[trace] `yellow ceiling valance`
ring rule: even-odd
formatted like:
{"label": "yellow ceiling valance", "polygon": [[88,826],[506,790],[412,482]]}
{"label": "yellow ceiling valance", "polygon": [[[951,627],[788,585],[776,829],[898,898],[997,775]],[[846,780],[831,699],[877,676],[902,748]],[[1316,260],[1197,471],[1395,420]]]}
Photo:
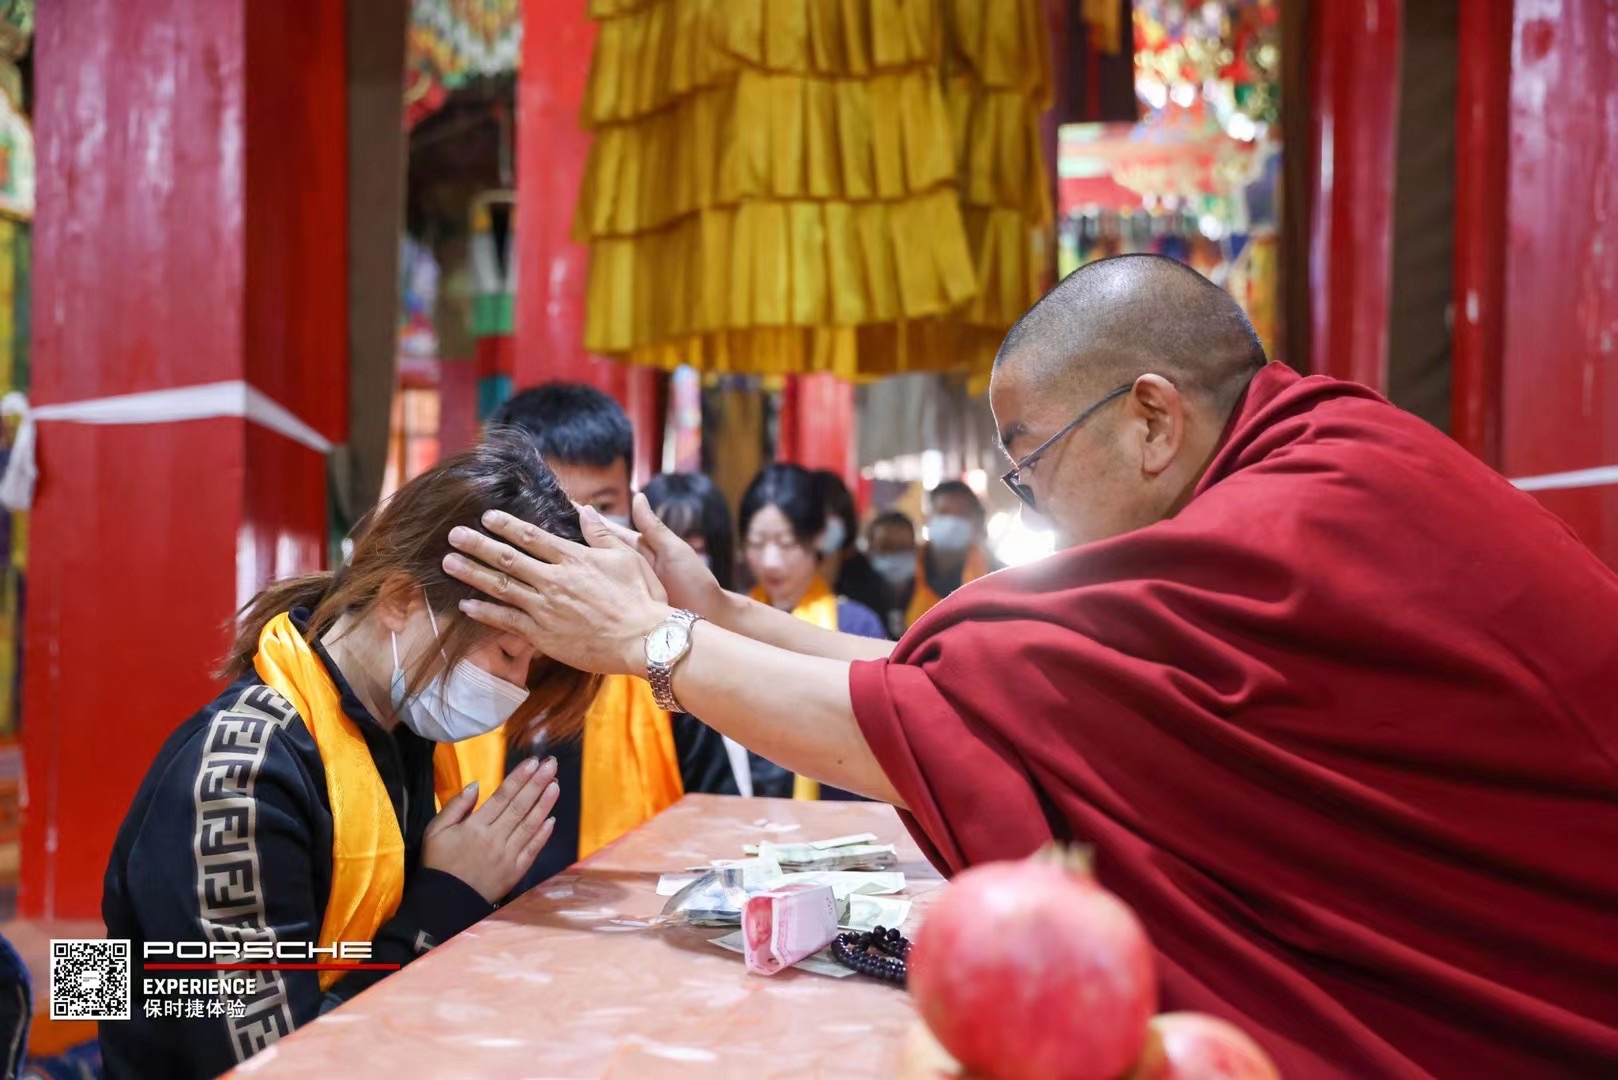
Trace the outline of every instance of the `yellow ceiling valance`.
{"label": "yellow ceiling valance", "polygon": [[575,236],[592,250],[585,335],[587,348],[641,363],[762,374],[826,371],[850,378],[923,370],[983,369],[1007,327],[1036,299],[1046,280],[1051,206],[1038,121],[1050,98],[1048,47],[1039,0],[591,0],[590,13],[601,22],[582,118],[595,135],[575,219]]}

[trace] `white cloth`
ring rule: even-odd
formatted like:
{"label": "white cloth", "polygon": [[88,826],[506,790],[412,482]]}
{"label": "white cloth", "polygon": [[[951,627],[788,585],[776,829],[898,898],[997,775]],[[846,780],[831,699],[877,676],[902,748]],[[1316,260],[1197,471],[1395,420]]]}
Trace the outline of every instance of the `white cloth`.
{"label": "white cloth", "polygon": [[27,397],[19,392],[8,393],[0,401],[0,415],[22,417],[4,476],[0,481],[0,503],[12,511],[29,509],[38,475],[36,460],[36,425],[43,422],[65,422],[99,424],[149,424],[221,417],[243,417],[323,454],[332,451],[330,442],[283,406],[244,381],[236,380],[113,396],[30,408]]}

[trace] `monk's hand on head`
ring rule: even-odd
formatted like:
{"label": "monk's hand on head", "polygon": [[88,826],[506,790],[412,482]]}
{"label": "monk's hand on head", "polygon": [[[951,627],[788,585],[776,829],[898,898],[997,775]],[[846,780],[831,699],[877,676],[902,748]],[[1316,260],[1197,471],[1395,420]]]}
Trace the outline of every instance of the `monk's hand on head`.
{"label": "monk's hand on head", "polygon": [[[462,601],[465,614],[495,629],[522,637],[541,654],[578,669],[606,674],[644,674],[644,640],[668,615],[666,599],[643,558],[626,544],[613,542],[596,529],[602,547],[568,541],[497,510],[484,514],[483,523],[494,537],[464,527],[451,530],[450,543],[459,552],[444,559],[447,574],[483,592],[489,599]],[[589,510],[581,512],[581,523],[600,516]]]}
{"label": "monk's hand on head", "polygon": [[637,494],[633,500],[632,519],[638,531],[638,548],[654,571],[672,606],[692,611],[714,621],[719,621],[719,609],[724,597],[724,592],[708,565],[685,540],[670,529],[657,517],[644,494]]}
{"label": "monk's hand on head", "polygon": [[510,773],[494,794],[474,811],[478,793],[476,782],[448,801],[429,825],[423,840],[422,865],[455,876],[493,905],[515,888],[554,831],[552,812],[559,793],[555,759],[528,759]]}

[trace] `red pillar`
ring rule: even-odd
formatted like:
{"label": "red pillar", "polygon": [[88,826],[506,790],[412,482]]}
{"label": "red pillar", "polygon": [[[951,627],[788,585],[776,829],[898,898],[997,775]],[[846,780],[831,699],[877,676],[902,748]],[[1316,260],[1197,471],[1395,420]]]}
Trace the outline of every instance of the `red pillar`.
{"label": "red pillar", "polygon": [[554,380],[592,384],[612,394],[628,410],[636,432],[635,480],[642,484],[660,465],[667,377],[653,369],[629,366],[588,354],[583,341],[589,250],[572,240],[572,222],[590,145],[579,119],[596,31],[580,0],[524,0],[522,13],[526,30],[518,88],[517,187],[517,265],[515,386],[516,390]]}
{"label": "red pillar", "polygon": [[[215,383],[246,383],[331,442],[344,438],[347,412],[346,157],[343,7],[318,0],[56,0],[39,11],[36,64],[39,169],[34,271],[34,399],[40,405]],[[19,906],[26,916],[80,918],[98,915],[103,874],[113,836],[159,744],[215,692],[209,673],[226,648],[226,620],[266,579],[319,568],[327,547],[324,455],[241,414],[128,425],[40,424],[38,486],[33,514],[22,719],[27,781]]]}
{"label": "red pillar", "polygon": [[1618,202],[1618,135],[1610,119],[1618,114],[1618,59],[1611,44],[1618,38],[1618,9],[1608,0],[1516,0],[1512,10],[1513,34],[1507,141],[1505,297],[1500,429],[1502,470],[1564,519],[1611,565],[1618,568],[1618,230],[1612,225]]}
{"label": "red pillar", "polygon": [[1493,467],[1500,464],[1501,367],[1504,333],[1508,135],[1513,0],[1471,0],[1458,6],[1459,49],[1458,54],[1452,348],[1452,437]]}
{"label": "red pillar", "polygon": [[1361,382],[1385,392],[1387,380],[1388,300],[1390,280],[1401,0],[1324,0],[1313,7],[1309,45],[1312,110],[1309,123],[1310,207],[1311,370]]}
{"label": "red pillar", "polygon": [[854,445],[854,388],[852,384],[826,374],[790,377],[783,392],[778,430],[777,460],[795,463],[814,470],[824,469],[837,473],[853,492],[858,490],[859,477]]}

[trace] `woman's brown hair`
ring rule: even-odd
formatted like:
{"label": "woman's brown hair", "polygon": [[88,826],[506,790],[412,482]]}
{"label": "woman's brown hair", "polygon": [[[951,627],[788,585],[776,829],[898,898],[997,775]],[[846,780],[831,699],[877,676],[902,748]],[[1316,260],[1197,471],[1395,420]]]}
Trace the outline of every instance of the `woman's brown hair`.
{"label": "woman's brown hair", "polygon": [[[276,615],[299,607],[310,610],[306,633],[313,643],[344,614],[361,614],[404,580],[422,590],[436,617],[445,664],[431,654],[408,673],[408,692],[414,693],[440,670],[448,670],[493,632],[459,612],[458,602],[481,594],[442,572],[442,560],[452,551],[447,536],[456,525],[484,531],[481,515],[496,508],[567,539],[582,541],[576,510],[527,436],[516,429],[491,429],[477,446],[454,454],[406,484],[360,523],[348,564],[336,572],[321,572],[271,584],[243,608],[236,638],[220,675],[232,680],[251,670],[263,628]],[[542,731],[552,741],[578,732],[601,680],[541,656],[530,665],[527,700],[506,725],[513,746],[527,743]]]}

